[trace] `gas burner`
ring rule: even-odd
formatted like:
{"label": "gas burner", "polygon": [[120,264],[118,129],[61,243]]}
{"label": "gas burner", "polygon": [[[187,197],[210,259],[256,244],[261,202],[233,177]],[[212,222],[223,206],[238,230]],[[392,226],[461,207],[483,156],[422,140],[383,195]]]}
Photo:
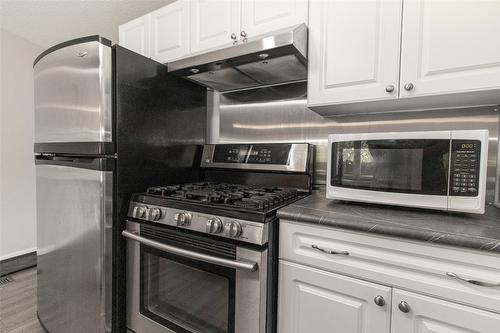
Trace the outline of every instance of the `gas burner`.
{"label": "gas burner", "polygon": [[250,210],[263,210],[271,208],[297,197],[299,193],[296,188],[266,187],[235,184],[200,182],[175,185],[150,187],[147,191],[148,194],[165,198],[188,202],[196,202],[211,205],[224,206],[229,208],[234,207],[244,208]]}

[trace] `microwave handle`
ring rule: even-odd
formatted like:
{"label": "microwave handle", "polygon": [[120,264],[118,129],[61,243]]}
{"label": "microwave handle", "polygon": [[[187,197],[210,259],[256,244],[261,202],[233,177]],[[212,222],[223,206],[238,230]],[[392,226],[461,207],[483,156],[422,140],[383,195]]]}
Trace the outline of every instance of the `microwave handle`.
{"label": "microwave handle", "polygon": [[230,268],[252,272],[258,270],[258,263],[246,260],[234,260],[222,258],[192,251],[181,248],[168,245],[143,237],[134,232],[125,231],[122,231],[122,235],[127,238],[159,250],[184,257]]}

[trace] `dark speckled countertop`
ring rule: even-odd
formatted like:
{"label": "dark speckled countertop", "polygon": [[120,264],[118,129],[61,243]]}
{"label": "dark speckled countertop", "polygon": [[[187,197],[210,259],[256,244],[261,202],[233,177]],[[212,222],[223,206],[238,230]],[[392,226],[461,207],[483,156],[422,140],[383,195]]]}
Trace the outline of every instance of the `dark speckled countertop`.
{"label": "dark speckled countertop", "polygon": [[484,215],[456,213],[367,204],[342,202],[326,199],[324,190],[314,190],[311,195],[279,210],[278,218],[299,222],[323,225],[343,229],[422,241],[439,244],[463,247],[493,252],[500,253],[500,209],[492,206],[487,207]]}

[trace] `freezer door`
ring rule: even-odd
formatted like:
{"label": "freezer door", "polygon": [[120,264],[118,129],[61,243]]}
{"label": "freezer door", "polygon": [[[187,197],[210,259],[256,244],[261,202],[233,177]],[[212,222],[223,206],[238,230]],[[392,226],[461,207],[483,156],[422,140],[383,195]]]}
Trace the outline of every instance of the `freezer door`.
{"label": "freezer door", "polygon": [[102,333],[111,331],[111,289],[112,259],[113,191],[113,161],[98,158],[94,159],[79,159],[56,158],[52,159],[36,159],[38,274],[38,314],[41,321],[50,333],[86,333],[91,332]]}
{"label": "freezer door", "polygon": [[110,46],[104,44],[98,36],[94,36],[67,42],[48,50],[36,60],[34,68],[35,110],[35,151],[43,152],[37,149],[37,145],[51,143],[95,143],[112,141],[112,50]]}

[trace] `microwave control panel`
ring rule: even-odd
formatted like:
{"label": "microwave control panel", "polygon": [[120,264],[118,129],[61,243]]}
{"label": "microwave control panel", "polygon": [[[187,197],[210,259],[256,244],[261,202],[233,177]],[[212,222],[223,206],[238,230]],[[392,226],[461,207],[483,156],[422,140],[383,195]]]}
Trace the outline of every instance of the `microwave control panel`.
{"label": "microwave control panel", "polygon": [[451,154],[450,185],[450,196],[468,196],[472,197],[478,195],[479,187],[479,176],[480,164],[481,142],[477,140],[452,140]]}

